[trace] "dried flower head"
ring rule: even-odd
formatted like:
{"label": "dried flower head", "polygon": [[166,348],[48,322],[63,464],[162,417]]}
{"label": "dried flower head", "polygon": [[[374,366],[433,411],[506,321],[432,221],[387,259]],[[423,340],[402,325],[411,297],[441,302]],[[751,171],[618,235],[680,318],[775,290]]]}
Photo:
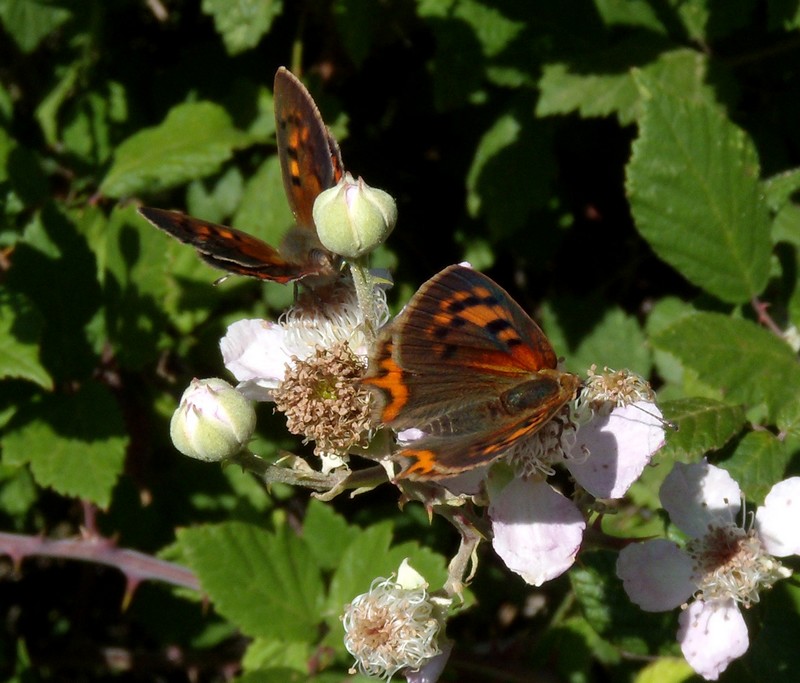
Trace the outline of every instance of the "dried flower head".
{"label": "dried flower head", "polygon": [[407,587],[392,578],[377,578],[371,585],[369,592],[358,596],[347,606],[343,619],[346,649],[356,659],[357,669],[366,675],[389,679],[401,669],[415,670],[440,653],[437,641],[441,627],[438,607],[428,594],[425,584]]}
{"label": "dried flower head", "polygon": [[288,366],[283,380],[273,392],[276,408],[285,414],[289,431],[315,443],[315,454],[320,455],[332,453],[343,454],[364,440],[368,432],[370,424],[370,393],[359,383],[364,370],[364,362],[353,353],[345,342],[340,342],[329,348],[317,348],[314,354],[303,360],[293,357],[293,366]]}

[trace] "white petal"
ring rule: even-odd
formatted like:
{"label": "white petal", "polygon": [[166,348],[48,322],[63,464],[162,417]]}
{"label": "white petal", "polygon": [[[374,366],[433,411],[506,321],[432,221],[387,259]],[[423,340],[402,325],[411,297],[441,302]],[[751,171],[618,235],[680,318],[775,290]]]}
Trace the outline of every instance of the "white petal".
{"label": "white petal", "polygon": [[281,326],[271,322],[257,319],[244,319],[231,324],[220,343],[224,363],[227,369],[241,382],[254,381],[260,386],[275,386],[284,379],[286,365],[291,359],[284,346],[285,331]]}
{"label": "white petal", "polygon": [[710,524],[721,525],[734,524],[740,507],[741,490],[728,472],[704,461],[692,464],[676,463],[665,479],[660,490],[660,501],[669,514],[672,522],[691,537],[699,538],[706,534]]}
{"label": "white petal", "polygon": [[800,477],[792,477],[774,485],[766,498],[763,506],[758,509],[756,516],[756,528],[760,538],[767,552],[778,557],[783,557],[794,554],[800,554]]}
{"label": "white petal", "polygon": [[247,398],[254,401],[263,402],[274,400],[273,391],[277,386],[277,383],[273,381],[266,381],[261,382],[253,380],[237,383],[236,389]]}
{"label": "white petal", "polygon": [[640,475],[654,454],[664,443],[664,427],[658,407],[651,402],[640,401],[633,404],[617,407],[608,416],[596,416],[588,423],[581,425],[576,435],[577,441],[565,463],[579,484],[591,494],[600,498],[620,498]]}
{"label": "white petal", "polygon": [[690,598],[696,587],[695,583],[691,580],[692,570],[692,561],[675,543],[662,539],[654,540],[627,546],[619,554],[616,567],[616,573],[623,581],[624,588],[631,600],[644,610],[653,612],[670,610],[684,603]]}
{"label": "white petal", "polygon": [[508,568],[522,576],[529,584],[537,586],[560,575],[572,565],[581,543],[586,522],[575,505],[544,482],[530,480],[514,479],[491,500],[489,511],[494,535],[493,546]]}
{"label": "white petal", "polygon": [[397,439],[399,444],[404,446],[412,442],[420,439],[427,435],[420,429],[412,427],[398,432],[397,435]]}
{"label": "white petal", "polygon": [[705,603],[701,601],[695,601],[679,616],[678,640],[685,658],[696,672],[708,680],[716,680],[733,660],[743,655],[747,650],[749,642],[746,624],[736,604],[731,601]]}

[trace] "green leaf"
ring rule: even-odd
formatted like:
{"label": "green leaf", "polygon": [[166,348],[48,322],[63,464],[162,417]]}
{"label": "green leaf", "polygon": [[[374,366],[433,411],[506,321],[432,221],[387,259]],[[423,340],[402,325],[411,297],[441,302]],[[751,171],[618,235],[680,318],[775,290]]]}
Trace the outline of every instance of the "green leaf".
{"label": "green leaf", "polygon": [[240,204],[243,192],[244,182],[242,175],[236,166],[230,168],[209,188],[205,182],[196,179],[187,188],[187,212],[192,215],[214,223],[223,223],[230,217]]}
{"label": "green leaf", "polygon": [[758,182],[759,164],[755,148],[749,137],[712,106],[686,100],[665,92],[653,81],[640,75],[638,80],[643,99],[643,114],[640,120],[640,133],[627,168],[626,186],[637,228],[659,256],[700,287],[726,302],[743,303],[762,291],[767,281],[771,246],[768,211]]}
{"label": "green leaf", "polygon": [[65,103],[74,93],[77,84],[80,78],[83,67],[80,62],[74,62],[56,71],[59,77],[57,83],[36,107],[35,116],[49,145],[56,146],[59,141],[58,129],[59,125],[58,119],[60,110]]}
{"label": "green leaf", "polygon": [[800,422],[800,395],[796,389],[800,384],[800,366],[793,351],[785,342],[751,322],[731,318],[715,313],[700,313],[682,319],[652,338],[655,345],[679,358],[685,366],[696,370],[703,381],[722,389],[728,400],[751,406],[765,403],[770,417],[782,430],[796,428]]}
{"label": "green leaf", "polygon": [[560,62],[545,65],[539,84],[541,95],[536,107],[537,116],[543,116],[576,112],[583,117],[595,117],[616,114],[622,125],[635,121],[640,109],[640,93],[632,74],[632,68],[638,66],[641,72],[659,83],[660,88],[698,102],[714,103],[717,98],[717,89],[728,84],[715,68],[713,88],[709,83],[712,64],[707,56],[694,50],[678,49],[661,52],[669,43],[648,35],[634,34],[629,40],[615,45],[608,50],[574,58],[570,63]]}
{"label": "green leaf", "polygon": [[[650,311],[645,324],[645,330],[648,336],[652,336],[665,329],[681,318],[696,313],[696,309],[691,305],[675,297],[666,296],[655,302]],[[667,352],[654,348],[654,365],[659,374],[666,382],[678,384],[683,380],[683,368],[678,360]]]}
{"label": "green leaf", "polygon": [[330,505],[311,499],[306,514],[303,524],[303,537],[322,569],[334,569],[341,565],[343,555],[349,545],[361,533],[357,528],[349,526],[344,518],[337,514]]}
{"label": "green leaf", "polygon": [[188,181],[215,173],[231,156],[234,149],[247,145],[249,137],[234,128],[230,117],[222,107],[210,102],[196,102],[178,105],[170,111],[163,123],[156,127],[142,130],[121,143],[115,154],[113,163],[100,187],[100,192],[106,196],[118,197],[145,192],[152,192],[180,185]]}
{"label": "green leaf", "polygon": [[767,592],[762,591],[762,619],[759,632],[754,638],[751,649],[751,667],[754,674],[751,680],[764,681],[793,681],[800,670],[800,651],[797,647],[796,635],[800,630],[800,589],[796,584],[796,578],[791,581],[783,581],[775,585],[774,590]]}
{"label": "green leaf", "polygon": [[428,24],[436,42],[436,54],[432,65],[433,73],[433,92],[436,108],[442,112],[462,105],[482,84],[482,77],[485,58],[483,48],[474,27],[454,15],[465,4],[457,0],[421,0],[417,3],[416,14]]}
{"label": "green leaf", "polygon": [[800,28],[800,5],[794,0],[772,0],[767,4],[768,14],[768,27],[770,31],[782,30],[791,31]]}
{"label": "green leaf", "polygon": [[747,433],[737,445],[732,456],[719,464],[728,471],[739,484],[744,492],[749,503],[761,504],[772,486],[784,477],[793,455],[797,452],[798,447],[797,438],[779,439],[769,432],[762,431]]}
{"label": "green leaf", "polygon": [[277,667],[283,667],[300,671],[305,669],[309,658],[312,654],[312,644],[307,642],[289,642],[283,640],[256,638],[249,645],[242,661],[244,670],[265,669],[273,669]]}
{"label": "green leaf", "polygon": [[684,683],[689,681],[697,675],[685,659],[664,657],[659,659],[644,667],[636,676],[633,683]]}
{"label": "green leaf", "polygon": [[251,636],[291,641],[308,641],[315,638],[319,622],[323,588],[319,569],[305,542],[284,528],[273,534],[258,526],[235,522],[183,529],[178,532],[178,541],[185,551],[191,567],[197,574],[203,587],[209,594],[217,610]]}
{"label": "green leaf", "polygon": [[234,3],[227,0],[203,0],[201,7],[203,12],[213,17],[216,30],[222,36],[228,55],[236,55],[256,46],[263,35],[269,32],[274,19],[281,14],[283,7],[283,0],[238,0]]}
{"label": "green leaf", "polygon": [[791,244],[795,247],[800,247],[800,206],[793,203],[787,202],[778,212],[773,220],[772,233],[773,240],[776,244],[780,242],[785,242]]}
{"label": "green leaf", "polygon": [[278,156],[274,155],[268,158],[246,182],[240,204],[232,220],[232,224],[239,229],[251,233],[273,245],[278,246],[285,233],[293,225],[294,220],[285,195]]}
{"label": "green leaf", "polygon": [[91,501],[104,508],[109,505],[113,488],[122,471],[128,441],[121,414],[113,396],[104,386],[91,382],[86,384],[76,393],[43,396],[37,403],[27,406],[16,415],[4,438],[4,463],[13,465],[29,464],[35,479],[39,485],[52,488],[63,495],[73,496]]}
{"label": "green leaf", "polygon": [[791,198],[793,194],[797,193],[800,188],[800,168],[794,168],[769,177],[762,182],[763,192],[767,203],[772,211],[779,211]]}
{"label": "green leaf", "polygon": [[605,312],[602,318],[592,329],[570,356],[568,365],[576,371],[584,372],[595,363],[599,368],[608,367],[614,369],[626,368],[644,377],[649,377],[652,367],[651,355],[646,343],[644,334],[636,319],[618,308],[611,308]]}
{"label": "green leaf", "polygon": [[666,33],[666,30],[656,10],[648,0],[595,0],[594,4],[597,11],[606,26],[635,26],[645,28],[654,33]]}
{"label": "green leaf", "polygon": [[386,7],[371,0],[335,0],[333,4],[333,11],[342,46],[346,49],[348,54],[355,64],[360,67],[364,62],[375,38],[384,28],[381,21],[386,14]]}
{"label": "green leaf", "polygon": [[595,663],[596,651],[601,645],[601,639],[586,621],[578,617],[564,619],[543,632],[540,638],[536,639],[534,648],[529,657],[536,669],[531,670],[545,669],[557,680],[575,683],[588,683],[592,680],[590,674],[592,667]]}
{"label": "green leaf", "polygon": [[0,462],[0,507],[6,515],[15,517],[24,518],[30,508],[36,504],[38,493],[37,488],[32,477],[27,469],[11,466]]}
{"label": "green leaf", "polygon": [[675,616],[669,612],[657,614],[643,612],[628,599],[621,582],[615,575],[616,554],[604,551],[582,553],[580,566],[576,565],[569,573],[570,581],[583,614],[594,630],[626,651],[639,654],[649,653],[661,642],[674,638],[675,627]]}
{"label": "green leaf", "polygon": [[637,91],[629,73],[597,72],[583,72],[567,63],[560,62],[544,65],[538,85],[541,95],[536,106],[536,116],[541,117],[577,112],[583,118],[607,116],[617,112],[621,123],[628,123],[634,118],[633,107],[637,100]]}
{"label": "green leaf", "polygon": [[48,390],[53,388],[53,380],[39,359],[39,340],[43,325],[43,317],[24,295],[0,288],[0,378],[19,378],[31,381]]}
{"label": "green leaf", "polygon": [[[543,307],[541,317],[542,323],[557,353],[564,356],[567,369],[580,374],[584,373],[594,364],[600,368],[629,369],[645,377],[649,376],[652,366],[651,354],[646,343],[644,334],[637,320],[617,307],[603,310],[603,304],[596,299],[586,299],[582,301],[563,299]],[[570,323],[576,320],[591,331],[584,333],[577,346],[569,343],[573,337]]]}
{"label": "green leaf", "polygon": [[104,282],[107,333],[116,344],[118,361],[127,369],[141,368],[146,364],[155,361],[159,353],[161,336],[168,325],[164,309],[169,307],[176,296],[172,256],[184,250],[188,268],[207,271],[199,266],[193,250],[178,244],[162,232],[154,228],[136,213],[134,205],[116,207],[93,245],[104,268],[101,278]]}
{"label": "green leaf", "polygon": [[98,318],[102,303],[101,290],[96,278],[97,264],[87,245],[85,237],[81,235],[67,210],[48,202],[26,228],[24,239],[15,248],[13,266],[8,273],[6,285],[9,289],[24,294],[40,314],[44,323],[41,336],[40,361],[57,384],[89,376],[97,367],[97,357],[87,338],[87,328]]}
{"label": "green leaf", "polygon": [[[501,115],[479,141],[467,178],[467,207],[471,217],[484,216],[495,239],[509,237],[526,225],[532,211],[545,205],[549,199],[554,170],[550,139],[542,125],[529,120],[529,114],[524,113],[524,108],[520,106],[517,110]],[[538,159],[535,165],[530,164],[531,157]]]}
{"label": "green leaf", "polygon": [[57,3],[46,0],[4,0],[0,5],[0,18],[5,28],[23,52],[30,53],[36,48],[43,38],[71,18],[71,12]]}
{"label": "green leaf", "polygon": [[453,18],[470,26],[482,47],[485,55],[489,57],[499,56],[525,28],[525,23],[504,14],[501,7],[490,2],[475,0],[461,0],[454,5]]}
{"label": "green leaf", "polygon": [[678,426],[678,431],[668,430],[666,450],[683,458],[695,458],[711,450],[717,450],[721,448],[744,427],[746,422],[744,409],[740,406],[731,405],[705,398],[689,398],[660,404],[665,418]]}

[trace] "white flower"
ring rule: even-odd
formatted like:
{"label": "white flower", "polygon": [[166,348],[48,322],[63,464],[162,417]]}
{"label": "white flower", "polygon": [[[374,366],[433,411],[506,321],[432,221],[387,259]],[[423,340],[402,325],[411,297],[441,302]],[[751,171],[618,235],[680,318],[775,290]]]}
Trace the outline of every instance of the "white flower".
{"label": "white flower", "polygon": [[[643,380],[624,371],[591,376],[575,407],[571,407],[553,419],[507,457],[517,469],[518,477],[503,488],[490,481],[489,494],[494,548],[510,569],[519,574],[529,583],[537,586],[560,575],[572,565],[580,546],[586,525],[583,514],[575,504],[550,487],[543,479],[554,464],[563,464],[582,488],[597,498],[621,498],[664,442],[663,418]],[[576,412],[583,417],[578,424],[573,417]]]}
{"label": "white flower", "polygon": [[757,513],[755,525],[748,530],[737,524],[740,508],[741,492],[739,486],[725,470],[703,462],[689,465],[677,463],[662,485],[660,498],[673,523],[691,538],[684,549],[664,539],[654,540],[626,547],[618,558],[617,571],[631,600],[647,611],[664,611],[683,605],[694,595],[695,600],[681,613],[678,639],[685,658],[695,671],[708,680],[716,680],[730,662],[744,654],[748,646],[747,628],[739,608],[759,601],[759,592],[791,574],[770,553],[779,555],[796,554],[800,550],[799,535],[800,476],[776,484]]}
{"label": "white flower", "polygon": [[[305,360],[314,355],[318,349],[330,349],[342,342],[346,343],[351,351],[366,362],[369,340],[365,334],[364,318],[351,283],[337,282],[335,286],[323,293],[318,291],[308,292],[290,309],[284,313],[278,323],[254,319],[241,320],[230,325],[220,344],[225,365],[239,382],[238,389],[249,398],[259,401],[273,401],[273,392],[284,379],[287,369],[294,365],[295,360]],[[374,294],[379,326],[388,320],[388,310],[383,290],[376,288]]]}

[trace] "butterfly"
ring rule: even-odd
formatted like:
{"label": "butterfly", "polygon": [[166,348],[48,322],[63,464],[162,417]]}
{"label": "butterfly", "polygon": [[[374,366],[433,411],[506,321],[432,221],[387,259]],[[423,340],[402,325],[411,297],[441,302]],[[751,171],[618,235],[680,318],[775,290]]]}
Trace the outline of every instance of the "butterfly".
{"label": "butterfly", "polygon": [[138,210],[150,223],[196,249],[203,260],[215,267],[234,273],[282,283],[286,283],[312,276],[333,277],[339,270],[339,258],[324,248],[318,239],[312,216],[314,201],[321,192],[337,184],[345,173],[338,144],[325,125],[314,101],[305,87],[291,72],[282,67],[277,70],[274,82],[274,100],[277,146],[285,191],[297,224],[285,236],[279,250],[245,232],[188,216],[179,212],[143,207]]}
{"label": "butterfly", "polygon": [[364,381],[377,397],[376,418],[386,426],[399,430],[418,428],[425,436],[401,449],[397,455],[407,465],[398,477],[416,480],[434,480],[449,477],[491,463],[519,441],[536,432],[575,396],[581,381],[577,376],[557,369],[558,359],[546,335],[503,288],[485,275],[459,264],[446,268],[422,285],[399,316],[380,334]]}

